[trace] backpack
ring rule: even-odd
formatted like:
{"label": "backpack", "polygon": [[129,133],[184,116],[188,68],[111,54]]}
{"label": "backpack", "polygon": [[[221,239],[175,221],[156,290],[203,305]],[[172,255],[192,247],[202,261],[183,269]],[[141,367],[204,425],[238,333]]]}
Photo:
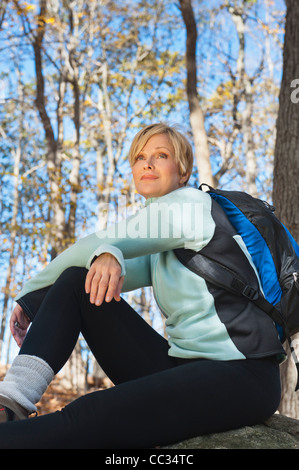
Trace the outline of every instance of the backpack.
{"label": "backpack", "polygon": [[275,323],[281,342],[287,340],[297,369],[298,379],[295,391],[299,390],[299,362],[292,344],[291,336],[299,331],[299,246],[286,228],[275,215],[273,206],[244,192],[214,189],[207,185],[203,184],[199,187],[200,191],[204,185],[209,187],[208,193],[222,208],[235,230],[242,238],[251,256],[260,278],[263,293],[249,285],[228,267],[197,252],[190,257],[190,250],[182,249],[175,250],[176,255],[183,264],[214,285],[224,289],[236,295],[243,295],[268,314]]}

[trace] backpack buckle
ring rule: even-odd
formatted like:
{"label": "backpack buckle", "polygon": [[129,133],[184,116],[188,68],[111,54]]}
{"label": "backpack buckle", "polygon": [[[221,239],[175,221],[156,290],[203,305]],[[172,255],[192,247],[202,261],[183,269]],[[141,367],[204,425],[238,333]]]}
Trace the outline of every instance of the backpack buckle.
{"label": "backpack buckle", "polygon": [[252,287],[248,285],[247,284],[243,290],[242,295],[249,299],[250,300],[256,300],[258,297],[258,291]]}
{"label": "backpack buckle", "polygon": [[299,294],[299,279],[298,272],[294,272],[293,275],[294,282],[298,292]]}

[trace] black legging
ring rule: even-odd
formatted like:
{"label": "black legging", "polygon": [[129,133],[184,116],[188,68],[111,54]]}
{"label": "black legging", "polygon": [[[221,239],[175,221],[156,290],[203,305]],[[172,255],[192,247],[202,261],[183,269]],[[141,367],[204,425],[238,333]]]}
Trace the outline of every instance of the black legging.
{"label": "black legging", "polygon": [[0,448],[63,449],[72,448],[135,449],[165,445],[202,434],[217,432],[262,422],[276,412],[280,399],[279,367],[273,358],[229,361],[177,359],[168,355],[168,342],[150,327],[125,301],[104,303],[99,307],[91,304],[83,288],[87,270],[74,267],[66,270],[48,292],[31,326],[19,354],[35,355],[45,360],[56,374],[66,362],[74,347],[81,331],[95,357],[108,376],[116,386],[109,389],[90,393],[72,402],[60,411],[35,418],[0,425]]}

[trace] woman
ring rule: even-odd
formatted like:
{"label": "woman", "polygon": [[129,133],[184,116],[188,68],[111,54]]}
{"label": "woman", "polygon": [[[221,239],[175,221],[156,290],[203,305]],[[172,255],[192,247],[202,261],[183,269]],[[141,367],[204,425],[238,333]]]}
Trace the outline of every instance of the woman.
{"label": "woman", "polygon": [[[268,316],[248,301],[215,289],[179,262],[174,250],[184,247],[195,251],[206,250],[215,233],[230,235],[241,271],[259,283],[242,240],[231,229],[208,194],[186,186],[193,164],[192,149],[185,137],[175,129],[163,124],[153,124],[142,129],[132,141],[129,157],[136,189],[146,200],[145,207],[138,213],[104,231],[85,237],[57,257],[40,273],[28,282],[18,296],[11,320],[12,333],[21,349],[0,387],[1,419],[0,448],[145,448],[172,443],[201,434],[222,431],[261,422],[274,414],[280,400],[280,386],[278,357],[283,351],[274,326]],[[59,412],[26,420],[28,414],[35,412],[37,403],[55,374],[61,369],[71,353],[81,331],[95,357],[116,387],[92,393],[73,401]],[[167,341],[155,331],[120,297],[120,293],[149,285],[153,286],[156,301],[166,317]],[[27,326],[33,321],[27,334]]]}

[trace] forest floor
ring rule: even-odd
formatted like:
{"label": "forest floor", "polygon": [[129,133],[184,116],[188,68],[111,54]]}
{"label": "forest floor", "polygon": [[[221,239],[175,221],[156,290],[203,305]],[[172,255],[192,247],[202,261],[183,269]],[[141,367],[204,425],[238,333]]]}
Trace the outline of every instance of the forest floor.
{"label": "forest floor", "polygon": [[[104,379],[99,382],[96,387],[92,379],[88,379],[88,387],[87,391],[80,392],[65,388],[62,384],[63,380],[58,374],[51,383],[44,394],[41,400],[37,404],[38,416],[46,414],[60,410],[69,403],[79,397],[87,393],[90,393],[97,390],[102,390],[111,387],[112,385],[109,380]],[[6,372],[7,368],[0,364],[0,381],[2,381]]]}

